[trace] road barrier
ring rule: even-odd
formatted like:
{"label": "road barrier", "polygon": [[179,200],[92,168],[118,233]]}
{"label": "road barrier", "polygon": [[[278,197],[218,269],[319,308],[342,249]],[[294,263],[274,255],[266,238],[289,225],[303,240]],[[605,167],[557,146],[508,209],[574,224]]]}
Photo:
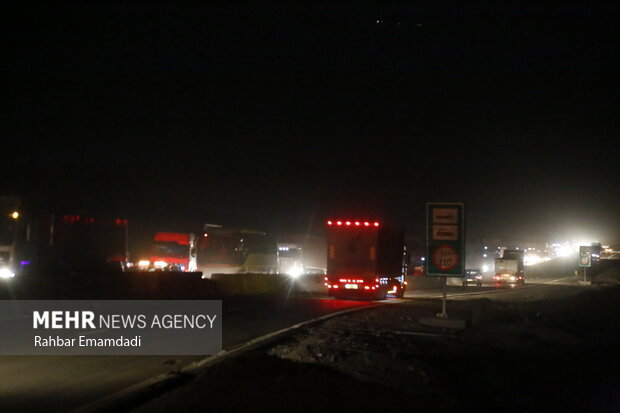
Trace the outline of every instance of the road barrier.
{"label": "road barrier", "polygon": [[187,299],[220,299],[228,296],[289,294],[293,293],[308,294],[325,294],[323,275],[306,275],[296,278],[292,278],[286,275],[258,274],[215,274],[209,279],[202,279],[202,274],[165,271],[129,271],[125,272],[109,272],[93,274],[63,274],[52,277],[38,276],[30,280],[26,278],[16,279],[11,292],[11,298],[28,299],[157,299],[164,300]]}

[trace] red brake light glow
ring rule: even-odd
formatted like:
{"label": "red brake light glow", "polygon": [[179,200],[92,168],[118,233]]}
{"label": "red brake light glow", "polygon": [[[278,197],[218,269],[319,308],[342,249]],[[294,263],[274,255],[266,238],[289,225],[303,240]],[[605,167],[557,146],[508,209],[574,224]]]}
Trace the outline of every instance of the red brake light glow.
{"label": "red brake light glow", "polygon": [[340,226],[347,226],[351,227],[352,226],[359,227],[363,226],[366,227],[372,227],[374,226],[375,228],[380,226],[380,223],[377,221],[363,221],[357,220],[353,221],[349,220],[343,220],[345,221],[339,220],[336,221],[332,220],[327,220],[326,223],[329,226],[335,225]]}

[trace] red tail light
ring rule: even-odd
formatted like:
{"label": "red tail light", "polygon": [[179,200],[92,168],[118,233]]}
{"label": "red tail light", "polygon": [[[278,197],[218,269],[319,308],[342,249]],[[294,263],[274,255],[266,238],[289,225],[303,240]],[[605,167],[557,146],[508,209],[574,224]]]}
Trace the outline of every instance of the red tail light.
{"label": "red tail light", "polygon": [[351,227],[351,226],[360,227],[362,226],[367,227],[379,227],[380,223],[377,221],[372,221],[348,220],[343,221],[341,220],[337,220],[335,221],[330,219],[325,222],[329,226],[335,225],[339,226],[343,226],[343,225]]}

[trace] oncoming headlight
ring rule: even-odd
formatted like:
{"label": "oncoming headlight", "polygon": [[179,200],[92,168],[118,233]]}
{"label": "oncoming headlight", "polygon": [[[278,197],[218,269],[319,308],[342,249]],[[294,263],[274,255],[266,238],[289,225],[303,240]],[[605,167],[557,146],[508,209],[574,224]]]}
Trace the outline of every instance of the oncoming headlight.
{"label": "oncoming headlight", "polygon": [[288,272],[289,276],[293,277],[291,278],[296,278],[300,277],[303,273],[303,269],[301,266],[297,265],[294,265]]}
{"label": "oncoming headlight", "polygon": [[0,269],[0,278],[5,279],[15,278],[15,273],[10,270],[9,268],[5,267],[1,268]]}

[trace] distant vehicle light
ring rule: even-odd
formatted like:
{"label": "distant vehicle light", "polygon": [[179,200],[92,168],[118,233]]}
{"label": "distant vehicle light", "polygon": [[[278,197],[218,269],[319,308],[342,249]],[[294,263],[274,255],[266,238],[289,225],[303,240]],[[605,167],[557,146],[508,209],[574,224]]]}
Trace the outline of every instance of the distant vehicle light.
{"label": "distant vehicle light", "polygon": [[148,267],[150,265],[150,261],[148,260],[139,260],[138,265],[140,267]]}
{"label": "distant vehicle light", "polygon": [[290,269],[287,272],[290,277],[294,279],[299,278],[303,273],[303,268],[297,264]]}
{"label": "distant vehicle light", "polygon": [[14,219],[18,219],[20,215],[18,211],[14,211],[9,215]]}
{"label": "distant vehicle light", "polygon": [[379,222],[374,222],[374,226],[377,227],[379,227]]}
{"label": "distant vehicle light", "polygon": [[360,222],[358,221],[356,221],[355,224],[355,226],[360,226]]}
{"label": "distant vehicle light", "polygon": [[351,225],[351,222],[350,221],[346,221],[346,225],[349,226]]}
{"label": "distant vehicle light", "polygon": [[0,278],[3,279],[8,279],[13,278],[15,277],[15,273],[10,270],[9,268],[5,267],[0,269]]}
{"label": "distant vehicle light", "polygon": [[327,221],[327,225],[332,225],[332,221]]}
{"label": "distant vehicle light", "polygon": [[364,222],[364,226],[368,227],[369,225],[370,227],[370,223],[368,222]]}
{"label": "distant vehicle light", "polygon": [[337,225],[340,225],[338,226],[342,225],[342,221],[337,221]]}
{"label": "distant vehicle light", "polygon": [[154,264],[155,267],[158,268],[165,268],[168,264],[164,261],[155,261]]}

